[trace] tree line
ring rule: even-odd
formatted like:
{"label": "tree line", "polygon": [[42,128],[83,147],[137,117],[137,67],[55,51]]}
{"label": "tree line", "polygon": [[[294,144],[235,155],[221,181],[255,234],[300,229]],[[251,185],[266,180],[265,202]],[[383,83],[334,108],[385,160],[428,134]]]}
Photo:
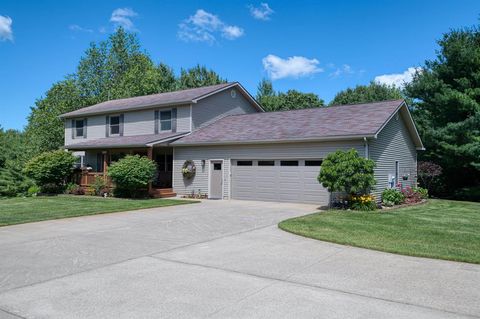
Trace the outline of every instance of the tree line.
{"label": "tree line", "polygon": [[[425,61],[410,83],[402,88],[372,82],[367,85],[361,85],[338,92],[328,105],[316,94],[289,90],[282,92],[275,91],[271,81],[263,78],[258,85],[256,98],[266,111],[276,111],[380,101],[405,98],[408,103],[426,149],[418,153],[419,160],[429,161],[441,166],[443,171],[440,181],[435,186],[434,194],[451,196],[465,189],[480,192],[480,34],[478,26],[446,32],[438,42],[439,49],[434,59]],[[79,62],[76,71],[53,85],[31,108],[25,131],[5,130],[0,127],[0,195],[13,192],[27,182],[20,172],[26,160],[43,152],[62,148],[64,143],[64,126],[58,115],[87,106],[113,99],[138,96],[223,83],[228,81],[212,70],[200,65],[187,69],[181,69],[177,77],[171,67],[163,63],[156,64],[146,52],[142,50],[137,36],[119,27],[107,40],[91,44]]]}

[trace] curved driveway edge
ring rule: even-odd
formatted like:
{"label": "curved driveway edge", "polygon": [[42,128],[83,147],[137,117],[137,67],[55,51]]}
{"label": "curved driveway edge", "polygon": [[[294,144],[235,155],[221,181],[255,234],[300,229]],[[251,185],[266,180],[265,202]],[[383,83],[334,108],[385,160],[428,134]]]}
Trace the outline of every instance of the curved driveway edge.
{"label": "curved driveway edge", "polygon": [[313,212],[315,207],[307,205],[235,201],[205,201],[199,204],[151,209],[140,211],[91,216],[5,227],[0,230],[0,317],[5,313],[26,318],[129,318],[133,317],[152,318],[164,317],[179,318],[231,317],[236,318],[319,318],[395,317],[399,318],[480,317],[480,266],[469,264],[402,256],[333,244],[304,238],[278,230],[276,225],[280,220]]}

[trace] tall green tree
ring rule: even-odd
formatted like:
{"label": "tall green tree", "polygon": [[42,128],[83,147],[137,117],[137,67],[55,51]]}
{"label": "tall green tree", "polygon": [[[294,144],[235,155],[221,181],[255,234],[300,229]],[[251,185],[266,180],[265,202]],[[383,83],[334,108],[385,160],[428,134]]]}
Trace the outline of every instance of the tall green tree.
{"label": "tall green tree", "polygon": [[28,188],[32,183],[25,177],[21,173],[23,165],[27,158],[25,152],[25,146],[27,145],[25,136],[22,132],[14,130],[3,130],[0,126],[0,197],[5,196],[15,196],[18,194],[25,194]]}
{"label": "tall green tree", "polygon": [[87,105],[88,100],[81,95],[80,90],[73,78],[70,77],[65,80],[55,83],[47,92],[44,98],[38,99],[35,106],[31,108],[31,112],[28,118],[28,123],[25,132],[29,141],[26,150],[31,157],[42,152],[60,148],[64,143],[64,126],[63,122],[59,117],[61,114],[72,111]]}
{"label": "tall green tree", "polygon": [[421,158],[439,164],[443,169],[443,173],[446,189],[450,192],[458,187],[479,185],[480,181],[480,31],[478,26],[456,30],[445,34],[438,42],[439,48],[435,59],[426,61],[421,72],[417,72],[412,82],[406,86],[406,94],[414,100],[414,115],[419,127],[426,148],[425,152],[420,153]]}
{"label": "tall green tree", "polygon": [[337,93],[334,98],[328,105],[339,105],[354,104],[365,103],[389,100],[398,99],[404,98],[402,91],[398,88],[394,86],[390,86],[372,81],[367,85],[358,85],[354,88],[348,88],[344,90]]}
{"label": "tall green tree", "polygon": [[289,90],[286,92],[275,92],[271,81],[266,79],[262,79],[257,88],[256,98],[265,111],[274,111],[289,110],[319,107],[324,106],[324,101],[315,94],[313,93],[305,93],[294,90]]}
{"label": "tall green tree", "polygon": [[119,27],[108,39],[97,44],[92,42],[81,59],[75,73],[56,83],[47,91],[45,97],[37,100],[29,115],[26,130],[29,142],[31,156],[47,151],[58,149],[64,145],[64,126],[58,115],[111,99],[131,97],[151,94],[174,90],[176,86],[176,79],[172,69],[164,64],[155,65],[149,56],[141,50],[138,39],[135,34],[129,33]]}
{"label": "tall green tree", "polygon": [[179,89],[186,89],[199,87],[219,84],[228,82],[227,80],[220,77],[217,73],[210,69],[208,69],[204,66],[196,65],[195,67],[188,69],[181,69],[180,76],[178,80],[178,85]]}

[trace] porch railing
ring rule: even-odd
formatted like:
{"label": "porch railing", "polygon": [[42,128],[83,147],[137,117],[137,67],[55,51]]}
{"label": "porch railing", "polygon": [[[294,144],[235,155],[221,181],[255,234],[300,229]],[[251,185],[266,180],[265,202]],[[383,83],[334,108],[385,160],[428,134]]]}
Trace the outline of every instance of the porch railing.
{"label": "porch railing", "polygon": [[76,176],[77,183],[83,187],[87,187],[93,185],[94,182],[97,177],[99,177],[105,180],[108,187],[112,187],[112,181],[110,177],[106,176],[105,177],[103,172],[93,172],[83,171]]}

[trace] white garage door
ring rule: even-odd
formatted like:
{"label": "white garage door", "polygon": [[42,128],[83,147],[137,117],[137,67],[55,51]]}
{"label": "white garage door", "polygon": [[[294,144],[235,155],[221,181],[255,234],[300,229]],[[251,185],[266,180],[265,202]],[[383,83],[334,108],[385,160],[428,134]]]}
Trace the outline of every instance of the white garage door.
{"label": "white garage door", "polygon": [[327,190],[321,186],[317,179],[320,170],[321,160],[315,159],[297,159],[293,160],[232,160],[232,198],[236,199],[253,200],[313,203],[321,205],[328,205],[329,199],[329,194]]}

